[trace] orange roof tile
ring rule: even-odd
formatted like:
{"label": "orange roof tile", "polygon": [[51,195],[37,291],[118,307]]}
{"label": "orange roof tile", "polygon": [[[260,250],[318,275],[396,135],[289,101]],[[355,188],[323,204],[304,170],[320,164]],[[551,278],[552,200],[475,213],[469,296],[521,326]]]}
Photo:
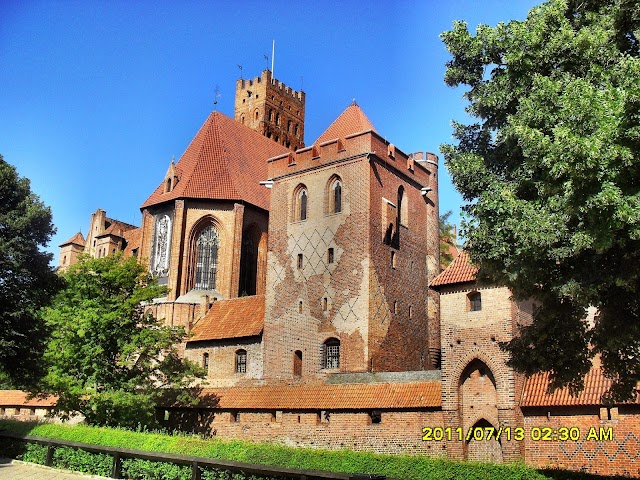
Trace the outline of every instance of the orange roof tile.
{"label": "orange roof tile", "polygon": [[28,399],[28,393],[18,390],[0,390],[0,406],[7,407],[9,406],[14,407],[53,407],[57,402],[57,397],[51,396],[44,398],[36,398]]}
{"label": "orange roof tile", "polygon": [[371,130],[375,131],[375,128],[358,105],[354,101],[327,129],[313,144],[318,145],[324,142],[338,138],[344,138],[349,135]]}
{"label": "orange roof tile", "polygon": [[370,409],[431,408],[441,407],[441,382],[399,383],[295,385],[244,387],[205,389],[202,394],[210,395],[217,400],[216,408],[227,409],[301,410]]}
{"label": "orange roof tile", "polygon": [[472,265],[467,252],[463,250],[443,272],[442,272],[431,282],[430,286],[435,287],[445,285],[475,281],[478,268]]}
{"label": "orange roof tile", "polygon": [[269,190],[260,186],[259,182],[267,179],[267,159],[279,155],[289,152],[289,150],[249,128],[218,112],[212,112],[175,166],[178,181],[170,192],[164,193],[164,180],[143,204],[142,208],[180,198],[244,200],[265,210],[269,210]]}
{"label": "orange roof tile", "polygon": [[265,296],[256,296],[242,297],[228,300],[216,301],[204,317],[197,322],[192,331],[193,336],[187,342],[236,338],[261,335],[264,326]]}
{"label": "orange roof tile", "polygon": [[59,245],[59,247],[62,247],[66,245],[73,244],[83,247],[85,246],[85,239],[80,231],[73,236],[73,237]]}
{"label": "orange roof tile", "polygon": [[125,232],[131,230],[138,228],[138,227],[115,220],[108,220],[111,224],[102,232],[95,237],[98,238],[110,235],[116,236],[123,237]]}
{"label": "orange roof tile", "polygon": [[142,233],[142,228],[136,228],[131,230],[124,232],[123,236],[127,243],[124,252],[125,256],[132,255],[134,249],[141,247]]}
{"label": "orange roof tile", "polygon": [[[526,378],[520,405],[524,407],[547,406],[569,406],[602,405],[601,396],[608,391],[612,383],[610,379],[606,378],[600,368],[592,368],[587,374],[584,379],[584,389],[575,397],[570,394],[568,388],[558,389],[551,394],[547,393],[549,382],[549,373],[547,372],[536,374]],[[640,392],[638,392],[635,399],[629,403],[640,404]]]}

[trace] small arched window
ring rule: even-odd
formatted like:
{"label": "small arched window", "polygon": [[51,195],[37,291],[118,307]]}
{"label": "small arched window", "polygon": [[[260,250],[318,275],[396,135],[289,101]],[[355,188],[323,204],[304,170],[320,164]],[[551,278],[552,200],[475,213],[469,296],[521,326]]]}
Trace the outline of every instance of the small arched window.
{"label": "small arched window", "polygon": [[208,373],[209,369],[209,355],[208,353],[204,353],[202,359],[202,365],[206,372]]}
{"label": "small arched window", "polygon": [[244,126],[245,122],[245,117],[243,114],[241,117],[241,122]]}
{"label": "small arched window", "polygon": [[280,125],[280,114],[278,113],[276,113],[275,120],[276,125]]}
{"label": "small arched window", "polygon": [[67,259],[67,257],[65,256],[63,256],[63,260],[62,264],[65,265],[66,265]]}
{"label": "small arched window", "polygon": [[303,356],[302,351],[298,350],[294,352],[293,361],[293,375],[296,377],[300,377],[302,374],[302,360]]}
{"label": "small arched window", "polygon": [[293,221],[303,221],[307,219],[308,205],[308,195],[307,188],[303,185],[299,185],[294,192],[293,205]]}
{"label": "small arched window", "polygon": [[327,185],[327,210],[329,214],[340,213],[343,207],[342,181],[339,176],[335,175],[330,178],[330,179]]}
{"label": "small arched window", "polygon": [[340,341],[336,338],[328,338],[322,346],[322,368],[327,369],[336,369],[340,367]]}
{"label": "small arched window", "polygon": [[468,310],[471,311],[481,311],[482,309],[481,293],[476,291],[477,292],[472,292],[468,294]]}
{"label": "small arched window", "polygon": [[242,349],[236,351],[235,358],[235,369],[236,373],[242,374],[246,373],[247,367],[247,354],[246,350]]}
{"label": "small arched window", "polygon": [[254,115],[255,119],[255,120],[259,120],[259,111],[257,108]]}

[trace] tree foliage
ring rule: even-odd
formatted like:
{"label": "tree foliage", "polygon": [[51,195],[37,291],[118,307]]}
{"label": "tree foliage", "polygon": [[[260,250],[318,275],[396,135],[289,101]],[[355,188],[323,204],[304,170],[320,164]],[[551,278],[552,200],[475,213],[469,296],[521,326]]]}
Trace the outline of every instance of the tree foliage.
{"label": "tree foliage", "polygon": [[57,410],[65,416],[73,412],[83,413],[88,424],[131,427],[154,424],[154,408],[160,398],[172,392],[189,394],[193,391],[188,388],[196,377],[203,375],[203,370],[191,362],[180,358],[176,345],[185,339],[184,329],[164,326],[154,317],[145,311],[145,303],[163,295],[164,291],[134,258],[124,259],[118,254],[97,259],[84,256],[63,275],[67,285],[55,298],[52,305],[44,310],[44,317],[52,331],[52,337],[46,352],[46,358],[49,363],[49,372],[45,380],[45,390],[59,396]]}
{"label": "tree foliage", "polygon": [[50,240],[55,231],[50,210],[31,192],[29,179],[18,177],[17,170],[0,156],[0,383],[17,388],[30,388],[44,372],[42,359],[47,333],[45,325],[38,315],[39,309],[48,303],[59,287],[58,277],[49,264],[52,255],[41,250]]}
{"label": "tree foliage", "polygon": [[[510,287],[516,298],[537,298],[540,303],[532,325],[522,329],[521,336],[506,345],[512,356],[512,365],[522,372],[551,371],[554,387],[568,385],[574,391],[578,390],[595,354],[600,354],[605,374],[615,381],[607,397],[611,400],[628,398],[640,377],[640,9],[639,0],[551,0],[531,10],[526,20],[478,27],[474,36],[463,22],[456,22],[453,29],[441,35],[453,58],[448,63],[444,81],[451,86],[467,86],[468,113],[478,120],[469,125],[454,122],[454,134],[459,144],[442,146],[454,182],[468,204],[464,207],[467,218],[463,229],[473,261],[480,265],[484,278]],[[585,321],[585,310],[590,304],[600,311],[593,326]]]}
{"label": "tree foliage", "polygon": [[450,224],[448,220],[452,213],[451,211],[447,211],[439,216],[440,246],[439,245],[440,255],[440,264],[443,269],[447,267],[452,262],[454,258],[451,252],[451,246],[458,247],[456,237],[455,229],[454,225]]}

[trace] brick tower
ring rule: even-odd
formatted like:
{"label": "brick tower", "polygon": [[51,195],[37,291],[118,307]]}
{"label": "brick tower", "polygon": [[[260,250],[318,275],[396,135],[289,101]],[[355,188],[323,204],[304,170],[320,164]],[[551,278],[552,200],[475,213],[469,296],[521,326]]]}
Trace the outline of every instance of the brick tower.
{"label": "brick tower", "polygon": [[250,80],[239,79],[236,83],[235,106],[234,114],[235,120],[243,124],[293,151],[304,147],[305,92],[295,91],[272,77],[271,71],[265,69],[260,76]]}
{"label": "brick tower", "polygon": [[269,179],[272,183],[264,340],[265,377],[277,379],[318,379],[331,374],[344,373],[430,370],[438,367],[440,344],[437,297],[428,295],[428,282],[438,274],[437,164],[435,155],[405,154],[378,134],[355,102],[310,147],[269,159]]}

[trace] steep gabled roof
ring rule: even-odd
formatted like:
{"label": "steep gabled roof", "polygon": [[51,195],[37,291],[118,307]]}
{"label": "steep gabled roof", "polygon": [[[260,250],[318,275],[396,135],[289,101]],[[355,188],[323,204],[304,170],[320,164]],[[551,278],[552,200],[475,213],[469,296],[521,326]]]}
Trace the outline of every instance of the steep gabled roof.
{"label": "steep gabled roof", "polygon": [[144,208],[179,198],[206,199],[221,199],[245,201],[266,210],[269,210],[269,190],[258,184],[267,178],[267,159],[289,152],[288,149],[263,136],[259,133],[218,112],[213,112],[204,123],[176,165],[175,170],[178,180],[170,192],[165,192],[165,185],[163,181],[140,208]]}
{"label": "steep gabled roof", "polygon": [[84,237],[81,232],[78,232],[72,237],[68,240],[59,245],[59,247],[62,247],[71,244],[77,245],[83,247],[84,247],[86,243]]}
{"label": "steep gabled roof", "polygon": [[210,340],[215,340],[246,337],[260,335],[264,327],[265,297],[261,296],[251,296],[219,301],[214,302],[212,307],[203,318],[199,320],[192,331],[193,336],[187,342]]}
{"label": "steep gabled roof", "polygon": [[442,272],[431,282],[430,287],[436,287],[446,285],[469,282],[475,281],[478,268],[472,265],[467,252],[463,250],[443,272]]}
{"label": "steep gabled roof", "polygon": [[358,105],[354,101],[327,129],[313,144],[318,145],[324,142],[338,138],[344,138],[349,135],[371,130],[375,131],[375,128]]}

